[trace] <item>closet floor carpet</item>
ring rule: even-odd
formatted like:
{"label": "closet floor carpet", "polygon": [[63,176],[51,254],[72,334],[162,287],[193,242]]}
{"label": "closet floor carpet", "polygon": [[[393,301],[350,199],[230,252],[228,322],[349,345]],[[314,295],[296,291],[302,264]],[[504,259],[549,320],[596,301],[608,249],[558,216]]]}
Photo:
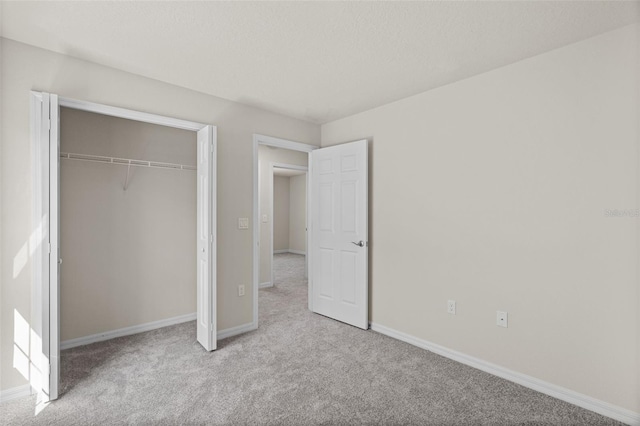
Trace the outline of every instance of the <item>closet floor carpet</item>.
{"label": "closet floor carpet", "polygon": [[260,328],[256,331],[219,341],[219,350],[208,354],[195,340],[195,322],[188,323],[67,350],[62,353],[62,397],[34,416],[35,397],[11,401],[0,406],[0,423],[62,425],[85,424],[303,424],[502,425],[609,425],[617,422],[372,331],[364,331],[307,311],[307,286],[304,277],[304,256],[283,253],[275,258],[275,287],[260,290]]}

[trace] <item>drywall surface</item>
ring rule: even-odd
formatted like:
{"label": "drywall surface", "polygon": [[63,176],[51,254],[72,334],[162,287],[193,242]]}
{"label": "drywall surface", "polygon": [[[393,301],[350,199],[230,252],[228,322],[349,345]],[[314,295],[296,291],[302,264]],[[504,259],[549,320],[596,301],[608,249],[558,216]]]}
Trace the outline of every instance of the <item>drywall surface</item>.
{"label": "drywall surface", "polygon": [[[640,76],[638,26],[630,26],[322,126],[322,147],[364,138],[371,140],[370,213],[371,321],[633,411],[640,412],[639,369],[638,201],[639,81]],[[496,327],[496,310],[509,311],[508,328]],[[447,299],[457,300],[457,315],[446,314]]]}
{"label": "drywall surface", "polygon": [[307,175],[303,174],[290,177],[290,184],[289,199],[290,203],[289,220],[289,240],[288,249],[296,253],[306,253],[306,195]]}
{"label": "drywall surface", "polygon": [[[273,218],[271,216],[273,176],[271,170],[274,163],[304,166],[306,167],[308,163],[308,153],[304,152],[269,147],[260,145],[258,154],[259,166],[259,177],[258,181],[259,189],[259,211],[261,228],[260,231],[260,263],[259,283],[264,284],[271,283],[272,266],[271,251],[272,244],[271,235],[271,226]],[[267,222],[262,220],[265,213],[267,216]]]}
{"label": "drywall surface", "polygon": [[[312,144],[319,144],[319,126],[146,78],[8,40],[2,38],[2,90],[1,193],[0,249],[2,254],[1,293],[0,389],[10,389],[27,383],[27,379],[13,367],[16,317],[24,318],[26,326],[31,320],[31,263],[29,257],[29,243],[33,230],[31,219],[31,170],[29,120],[29,90],[47,91],[67,97],[216,125],[218,145],[217,170],[218,193],[217,226],[218,248],[217,268],[218,302],[218,331],[252,322],[252,231],[238,229],[238,217],[252,217],[253,133],[259,133]],[[246,286],[246,295],[238,298],[237,287],[240,283]]]}
{"label": "drywall surface", "polygon": [[[176,170],[131,167],[126,189],[127,166],[63,159],[61,165],[61,256],[64,261],[61,271],[61,337],[63,341],[196,312],[196,172],[191,170]],[[194,132],[111,117],[71,109],[61,108],[61,151],[191,165],[196,165],[196,136]]]}
{"label": "drywall surface", "polygon": [[274,251],[289,250],[289,238],[290,234],[289,230],[290,210],[289,212],[290,198],[290,178],[283,176],[273,176],[273,233],[273,247]]}

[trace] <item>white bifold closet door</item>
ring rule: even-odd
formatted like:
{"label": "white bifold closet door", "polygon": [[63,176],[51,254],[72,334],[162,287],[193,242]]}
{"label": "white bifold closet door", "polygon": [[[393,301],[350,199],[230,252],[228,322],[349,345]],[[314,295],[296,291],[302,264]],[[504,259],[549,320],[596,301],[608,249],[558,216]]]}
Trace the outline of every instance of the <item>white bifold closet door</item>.
{"label": "white bifold closet door", "polygon": [[215,266],[216,251],[214,241],[214,235],[215,231],[212,227],[212,217],[215,210],[215,199],[212,195],[217,191],[210,186],[214,183],[213,175],[215,171],[213,135],[213,126],[207,126],[197,132],[197,237],[198,241],[197,252],[197,341],[208,351],[215,350],[217,346],[216,337],[216,287],[209,285],[216,273]]}
{"label": "white bifold closet door", "polygon": [[129,110],[58,97],[54,94],[31,92],[31,127],[33,158],[33,189],[34,195],[33,218],[33,265],[32,326],[30,358],[30,384],[39,394],[39,403],[57,399],[59,395],[60,362],[60,272],[62,265],[60,249],[60,195],[60,136],[59,110],[61,106],[161,125],[197,131],[197,260],[196,264],[197,272],[197,341],[208,351],[216,349],[216,242],[216,127]]}

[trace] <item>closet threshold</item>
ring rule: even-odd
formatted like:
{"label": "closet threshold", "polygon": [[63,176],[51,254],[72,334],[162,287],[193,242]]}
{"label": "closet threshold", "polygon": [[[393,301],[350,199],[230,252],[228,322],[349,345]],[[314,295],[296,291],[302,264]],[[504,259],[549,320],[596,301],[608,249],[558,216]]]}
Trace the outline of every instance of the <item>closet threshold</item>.
{"label": "closet threshold", "polygon": [[136,159],[131,159],[84,154],[61,152],[59,158],[71,160],[86,161],[112,164],[128,166],[129,167],[134,166],[138,167],[157,168],[195,171],[197,170],[196,166],[172,163],[168,163],[142,160]]}

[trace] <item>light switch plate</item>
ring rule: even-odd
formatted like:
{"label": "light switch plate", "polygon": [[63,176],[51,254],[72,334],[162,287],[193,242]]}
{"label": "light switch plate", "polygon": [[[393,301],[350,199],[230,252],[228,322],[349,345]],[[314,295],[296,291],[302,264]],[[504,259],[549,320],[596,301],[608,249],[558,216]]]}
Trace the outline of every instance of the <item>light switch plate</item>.
{"label": "light switch plate", "polygon": [[268,221],[268,216],[267,214],[263,214],[262,217],[262,221],[263,223],[267,223]]}
{"label": "light switch plate", "polygon": [[247,218],[238,218],[238,229],[248,229],[249,227],[249,219]]}
{"label": "light switch plate", "polygon": [[507,328],[508,326],[508,313],[503,311],[497,311],[497,315],[496,324],[499,326]]}

